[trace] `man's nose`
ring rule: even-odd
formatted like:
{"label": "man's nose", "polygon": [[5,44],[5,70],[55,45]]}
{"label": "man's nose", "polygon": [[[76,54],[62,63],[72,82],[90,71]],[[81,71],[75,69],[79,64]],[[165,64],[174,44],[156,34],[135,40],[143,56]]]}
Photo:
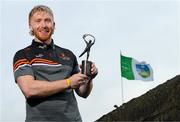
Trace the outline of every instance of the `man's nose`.
{"label": "man's nose", "polygon": [[47,26],[45,21],[42,21],[41,23],[41,27],[46,27]]}

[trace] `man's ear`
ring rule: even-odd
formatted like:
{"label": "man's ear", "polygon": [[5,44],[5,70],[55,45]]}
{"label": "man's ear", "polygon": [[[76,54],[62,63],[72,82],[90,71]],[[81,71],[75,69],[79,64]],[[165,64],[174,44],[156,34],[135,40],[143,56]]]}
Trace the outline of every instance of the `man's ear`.
{"label": "man's ear", "polygon": [[29,25],[29,29],[32,30],[32,27],[30,22],[28,23]]}
{"label": "man's ear", "polygon": [[33,29],[31,25],[29,23],[29,30],[32,31],[33,31]]}
{"label": "man's ear", "polygon": [[55,22],[53,24],[55,29]]}
{"label": "man's ear", "polygon": [[32,26],[29,25],[29,29],[32,30]]}
{"label": "man's ear", "polygon": [[29,33],[32,37],[34,35],[32,26],[30,24],[29,26]]}
{"label": "man's ear", "polygon": [[55,22],[53,23],[54,27],[54,31],[56,29],[55,26]]}
{"label": "man's ear", "polygon": [[30,19],[28,22],[30,28],[31,24]]}

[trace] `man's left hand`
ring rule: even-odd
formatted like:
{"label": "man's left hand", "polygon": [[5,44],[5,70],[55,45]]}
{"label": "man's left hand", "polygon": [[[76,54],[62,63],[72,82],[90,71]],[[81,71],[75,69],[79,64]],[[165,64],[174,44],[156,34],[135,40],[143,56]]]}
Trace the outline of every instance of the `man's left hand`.
{"label": "man's left hand", "polygon": [[98,70],[95,64],[96,63],[92,63],[91,74],[92,74],[91,79],[93,79],[97,76],[98,72]]}

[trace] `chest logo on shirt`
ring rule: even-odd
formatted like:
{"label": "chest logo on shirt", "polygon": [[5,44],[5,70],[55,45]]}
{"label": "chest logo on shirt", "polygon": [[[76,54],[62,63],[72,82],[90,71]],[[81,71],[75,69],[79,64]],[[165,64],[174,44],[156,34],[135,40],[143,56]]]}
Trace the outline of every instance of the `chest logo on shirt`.
{"label": "chest logo on shirt", "polygon": [[34,56],[37,58],[39,58],[45,56],[42,54],[38,54]]}
{"label": "chest logo on shirt", "polygon": [[70,60],[70,57],[66,56],[64,53],[60,53],[59,55],[59,59],[60,58],[64,60]]}
{"label": "chest logo on shirt", "polygon": [[41,45],[37,47],[43,49],[47,48],[47,45],[43,45],[41,46]]}

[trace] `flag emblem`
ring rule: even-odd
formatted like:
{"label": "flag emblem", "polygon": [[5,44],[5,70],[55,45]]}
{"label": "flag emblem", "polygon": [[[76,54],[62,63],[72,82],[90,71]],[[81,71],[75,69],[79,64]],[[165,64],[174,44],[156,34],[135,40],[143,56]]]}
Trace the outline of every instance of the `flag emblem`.
{"label": "flag emblem", "polygon": [[149,67],[145,64],[136,64],[136,69],[139,75],[143,77],[144,78],[146,78],[150,76],[150,71]]}

